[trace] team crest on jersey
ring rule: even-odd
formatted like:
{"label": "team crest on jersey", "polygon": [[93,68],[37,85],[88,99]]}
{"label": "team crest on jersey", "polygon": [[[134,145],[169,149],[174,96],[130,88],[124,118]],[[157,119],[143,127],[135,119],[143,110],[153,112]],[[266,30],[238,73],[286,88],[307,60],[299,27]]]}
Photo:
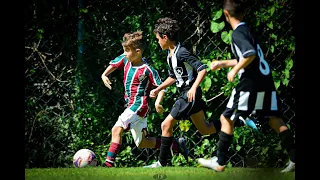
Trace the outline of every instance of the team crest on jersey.
{"label": "team crest on jersey", "polygon": [[142,74],[138,76],[139,81],[142,82],[146,77],[147,76]]}
{"label": "team crest on jersey", "polygon": [[183,68],[181,67],[176,67],[175,70],[178,75],[182,75],[183,73]]}

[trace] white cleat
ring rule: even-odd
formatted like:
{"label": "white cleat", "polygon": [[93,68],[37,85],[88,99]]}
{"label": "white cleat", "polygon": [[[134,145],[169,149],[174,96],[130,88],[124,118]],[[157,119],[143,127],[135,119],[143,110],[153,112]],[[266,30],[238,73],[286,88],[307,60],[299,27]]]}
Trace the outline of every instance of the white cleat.
{"label": "white cleat", "polygon": [[162,167],[161,163],[158,161],[151,164],[152,165],[143,166],[143,168],[157,168]]}
{"label": "white cleat", "polygon": [[287,167],[281,171],[282,173],[295,171],[295,163],[290,160],[289,161],[287,164]]}
{"label": "white cleat", "polygon": [[220,164],[217,161],[217,157],[214,157],[210,159],[199,158],[198,160],[199,164],[200,164],[204,167],[212,169],[218,172],[220,172],[224,171],[225,167],[225,166],[218,165]]}

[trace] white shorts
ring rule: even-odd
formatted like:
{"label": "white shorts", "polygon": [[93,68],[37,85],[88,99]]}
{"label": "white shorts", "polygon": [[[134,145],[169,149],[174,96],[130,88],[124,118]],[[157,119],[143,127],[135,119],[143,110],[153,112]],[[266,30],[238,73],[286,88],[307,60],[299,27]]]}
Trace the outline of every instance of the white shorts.
{"label": "white shorts", "polygon": [[124,128],[125,131],[128,131],[130,129],[132,135],[135,143],[137,147],[138,147],[142,140],[143,136],[143,133],[144,131],[146,136],[147,134],[147,118],[143,118],[139,116],[131,110],[128,107],[119,117],[117,122],[116,122],[114,126],[116,126]]}

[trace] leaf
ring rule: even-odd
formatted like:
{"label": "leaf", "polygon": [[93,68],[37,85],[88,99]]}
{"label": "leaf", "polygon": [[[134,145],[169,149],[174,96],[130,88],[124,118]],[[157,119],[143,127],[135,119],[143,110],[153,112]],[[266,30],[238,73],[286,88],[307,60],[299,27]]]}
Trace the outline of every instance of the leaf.
{"label": "leaf", "polygon": [[208,146],[210,144],[208,139],[204,139],[203,142],[202,146]]}
{"label": "leaf", "polygon": [[245,145],[246,141],[246,137],[244,136],[242,141],[242,145]]}
{"label": "leaf", "polygon": [[293,60],[291,59],[287,60],[286,61],[286,69],[290,70],[293,66]]}
{"label": "leaf", "polygon": [[271,45],[271,49],[270,49],[273,54],[274,51],[274,47],[275,46]]}
{"label": "leaf", "polygon": [[221,38],[223,41],[224,42],[227,44],[231,44],[230,37],[227,31],[223,31],[221,34]]}
{"label": "leaf", "polygon": [[183,120],[179,121],[179,128],[182,130],[180,131],[186,132],[190,129],[191,125],[190,121],[188,120]]}
{"label": "leaf", "polygon": [[212,20],[214,21],[218,19],[222,16],[222,12],[223,12],[221,8],[220,10],[216,12]]}
{"label": "leaf", "polygon": [[175,87],[177,86],[173,86],[171,89],[172,94],[173,93],[176,93],[177,88]]}
{"label": "leaf", "polygon": [[289,80],[287,79],[282,79],[282,84],[286,86],[288,86],[289,82]]}
{"label": "leaf", "polygon": [[261,154],[266,154],[269,148],[270,147],[265,147],[262,152]]}
{"label": "leaf", "polygon": [[237,144],[236,149],[238,152],[241,148],[241,146],[239,145],[238,146]]}
{"label": "leaf", "polygon": [[286,79],[290,78],[290,73],[288,69],[285,69],[284,72]]}
{"label": "leaf", "polygon": [[275,83],[275,88],[278,89],[280,85],[280,81],[275,81],[274,85]]}
{"label": "leaf", "polygon": [[210,88],[212,84],[211,78],[210,78],[207,76],[206,76],[203,83],[204,83],[204,89],[202,90],[207,91],[210,89]]}
{"label": "leaf", "polygon": [[272,16],[274,14],[275,10],[274,5],[270,10],[270,15]]}
{"label": "leaf", "polygon": [[273,22],[271,20],[271,22],[266,25],[271,29],[273,29]]}
{"label": "leaf", "polygon": [[213,33],[216,33],[220,31],[224,28],[225,24],[223,20],[221,23],[217,23],[213,21],[211,21],[211,25],[210,28]]}

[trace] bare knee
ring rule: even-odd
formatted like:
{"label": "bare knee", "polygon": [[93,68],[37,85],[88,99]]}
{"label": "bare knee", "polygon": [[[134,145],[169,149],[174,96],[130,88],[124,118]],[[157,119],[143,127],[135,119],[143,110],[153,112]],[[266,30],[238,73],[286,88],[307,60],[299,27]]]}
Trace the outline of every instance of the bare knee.
{"label": "bare knee", "polygon": [[229,135],[233,134],[234,127],[234,123],[233,120],[232,120],[228,118],[226,118],[223,114],[220,116],[221,126],[221,131],[225,132],[227,134],[231,134]]}
{"label": "bare knee", "polygon": [[161,123],[161,127],[162,131],[163,131],[167,132],[170,131],[171,126],[170,122],[166,121],[164,121]]}

